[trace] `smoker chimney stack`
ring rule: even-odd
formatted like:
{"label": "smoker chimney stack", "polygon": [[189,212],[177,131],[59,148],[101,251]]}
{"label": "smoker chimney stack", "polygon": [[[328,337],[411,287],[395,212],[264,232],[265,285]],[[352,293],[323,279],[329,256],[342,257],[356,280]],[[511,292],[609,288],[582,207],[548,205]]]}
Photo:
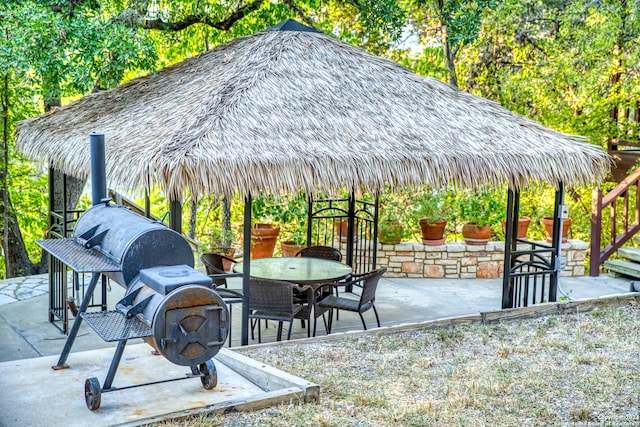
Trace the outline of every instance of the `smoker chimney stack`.
{"label": "smoker chimney stack", "polygon": [[92,192],[92,204],[95,205],[99,204],[104,199],[107,197],[106,181],[106,162],[105,147],[104,134],[94,133],[90,133],[91,159],[91,170]]}

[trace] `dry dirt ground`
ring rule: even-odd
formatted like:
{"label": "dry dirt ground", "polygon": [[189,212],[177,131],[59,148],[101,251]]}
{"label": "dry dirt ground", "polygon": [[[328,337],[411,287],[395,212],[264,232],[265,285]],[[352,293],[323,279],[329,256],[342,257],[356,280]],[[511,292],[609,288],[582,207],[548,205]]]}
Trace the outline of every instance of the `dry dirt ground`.
{"label": "dry dirt ground", "polygon": [[591,311],[519,320],[382,334],[374,334],[323,342],[293,344],[249,349],[242,353],[318,384],[321,388],[320,401],[316,403],[294,403],[251,412],[203,416],[157,424],[164,426],[480,426],[640,426],[640,308],[634,303],[622,307],[610,306]]}

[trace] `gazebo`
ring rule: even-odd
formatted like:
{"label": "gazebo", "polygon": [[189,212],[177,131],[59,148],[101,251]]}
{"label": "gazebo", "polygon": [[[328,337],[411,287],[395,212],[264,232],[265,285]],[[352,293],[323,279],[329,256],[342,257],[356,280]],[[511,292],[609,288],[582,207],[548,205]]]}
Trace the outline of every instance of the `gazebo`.
{"label": "gazebo", "polygon": [[[602,180],[611,163],[606,152],[578,137],[557,132],[511,112],[493,102],[458,90],[436,79],[420,76],[389,60],[371,54],[290,19],[274,27],[235,40],[147,76],[137,78],[111,90],[90,94],[67,106],[18,124],[17,145],[27,157],[49,163],[55,170],[85,178],[90,174],[89,133],[99,132],[106,136],[107,178],[111,185],[127,188],[161,187],[172,203],[171,226],[179,224],[179,208],[186,193],[245,196],[245,254],[249,253],[250,246],[251,196],[261,193],[334,193],[343,188],[353,195],[365,192],[377,194],[388,188],[435,187],[480,188],[508,183],[509,192],[504,306],[514,305],[514,285],[525,269],[514,265],[522,258],[512,226],[517,225],[520,189],[536,183],[549,183],[557,189],[555,218],[561,218],[565,185],[587,185]],[[556,221],[556,228],[545,268],[533,266],[534,275],[546,274],[557,281],[560,221]],[[243,306],[243,345],[247,342],[248,305]],[[251,262],[245,262],[244,286],[247,291]],[[537,252],[527,255],[532,259],[540,258]]]}

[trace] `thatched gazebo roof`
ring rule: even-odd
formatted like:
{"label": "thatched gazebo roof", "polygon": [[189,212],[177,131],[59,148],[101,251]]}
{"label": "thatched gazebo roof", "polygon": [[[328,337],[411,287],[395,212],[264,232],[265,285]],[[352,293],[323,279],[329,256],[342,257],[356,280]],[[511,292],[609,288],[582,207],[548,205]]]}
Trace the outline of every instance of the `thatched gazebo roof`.
{"label": "thatched gazebo roof", "polygon": [[536,182],[573,185],[588,184],[601,180],[609,168],[609,156],[601,149],[572,136],[557,132],[509,111],[495,103],[455,89],[435,79],[419,76],[398,64],[289,21],[283,25],[234,40],[198,56],[104,92],[92,94],[58,110],[19,123],[17,133],[17,145],[29,158],[50,162],[63,172],[86,178],[90,173],[89,133],[104,132],[107,146],[107,176],[110,187],[143,188],[149,183],[158,184],[173,198],[181,198],[186,187],[196,194],[221,194],[329,190],[344,189],[376,192],[385,188],[456,185],[471,188],[508,182],[512,188]]}

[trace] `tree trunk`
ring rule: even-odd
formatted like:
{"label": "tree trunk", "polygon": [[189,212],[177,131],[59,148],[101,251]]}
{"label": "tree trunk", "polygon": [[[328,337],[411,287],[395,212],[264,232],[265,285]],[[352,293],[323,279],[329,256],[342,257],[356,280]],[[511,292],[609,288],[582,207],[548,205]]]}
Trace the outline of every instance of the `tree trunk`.
{"label": "tree trunk", "polygon": [[9,178],[8,168],[9,160],[8,156],[9,148],[9,128],[8,119],[10,106],[9,87],[9,75],[5,74],[2,81],[1,112],[3,143],[3,164],[0,172],[0,176],[2,199],[0,206],[0,212],[3,219],[2,228],[0,232],[2,239],[2,251],[5,261],[5,273],[7,278],[38,273],[44,269],[46,272],[46,262],[42,261],[36,264],[32,263],[29,258],[27,253],[16,216],[12,204],[8,186]]}
{"label": "tree trunk", "polygon": [[46,257],[42,257],[40,261],[36,263],[31,262],[25,247],[24,242],[18,223],[17,218],[12,207],[10,196],[7,191],[3,196],[8,200],[8,209],[4,209],[4,204],[1,212],[5,220],[6,228],[6,233],[3,233],[3,242],[7,242],[7,246],[3,246],[3,250],[5,255],[6,273],[7,278],[45,273],[47,270],[47,262]]}
{"label": "tree trunk", "polygon": [[3,223],[0,232],[2,236],[2,249],[1,254],[5,260],[5,273],[8,273],[11,264],[8,257],[9,239],[9,233],[5,232],[9,227],[9,219],[5,212],[5,208],[9,206],[8,187],[8,153],[9,149],[8,144],[8,111],[9,105],[8,86],[9,78],[8,74],[3,74],[3,90],[0,105],[2,109],[1,113],[3,141],[2,146],[2,167],[0,170],[0,178],[2,197],[2,203],[0,206],[0,212],[2,212]]}
{"label": "tree trunk", "polygon": [[30,275],[40,273],[46,271],[46,260],[42,259],[39,263],[32,263],[28,256],[24,242],[12,204],[8,186],[9,177],[8,170],[9,133],[8,126],[9,98],[9,77],[6,73],[3,77],[3,83],[1,105],[2,130],[3,138],[3,164],[0,173],[0,177],[2,197],[2,202],[0,205],[0,212],[3,219],[2,229],[0,231],[2,238],[2,251],[5,261],[5,273],[7,278],[23,275]]}
{"label": "tree trunk", "polygon": [[222,197],[222,221],[223,239],[223,243],[224,247],[230,247],[232,243],[231,234],[231,204],[226,197]]}
{"label": "tree trunk", "polygon": [[195,239],[196,229],[197,210],[198,204],[197,200],[193,199],[192,198],[190,205],[190,211],[189,226],[188,235],[191,239]]}
{"label": "tree trunk", "polygon": [[[3,83],[2,102],[2,113],[4,164],[0,176],[3,185],[0,190],[2,194],[2,201],[0,208],[3,220],[3,227],[0,231],[2,235],[2,249],[5,259],[5,270],[7,278],[25,275],[41,274],[47,272],[47,258],[42,251],[39,262],[32,262],[26,249],[15,211],[12,205],[8,185],[8,123],[6,119],[9,109],[9,76],[5,74]],[[64,177],[61,172],[54,171],[54,199],[52,204],[55,210],[62,210],[64,197],[66,197],[67,209],[72,209],[76,206],[84,188],[85,181],[67,175],[67,195],[63,193],[63,181]],[[60,106],[60,99],[46,99],[44,103],[46,112],[53,107]]]}
{"label": "tree trunk", "polygon": [[458,84],[456,72],[455,61],[455,54],[450,45],[448,39],[448,29],[447,25],[443,21],[442,26],[442,32],[443,54],[446,68],[448,73],[448,83],[457,88],[458,88]]}

